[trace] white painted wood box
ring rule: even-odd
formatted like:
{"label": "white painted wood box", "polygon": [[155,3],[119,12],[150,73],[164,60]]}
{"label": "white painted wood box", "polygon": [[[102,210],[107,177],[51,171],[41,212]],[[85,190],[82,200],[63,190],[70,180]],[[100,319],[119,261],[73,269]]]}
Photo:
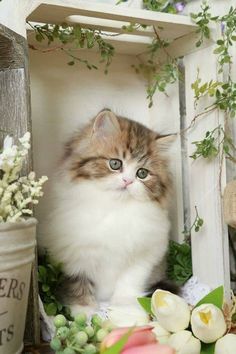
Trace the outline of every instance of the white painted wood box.
{"label": "white painted wood box", "polygon": [[[79,15],[81,23],[93,28],[101,28],[116,33],[120,31],[122,24],[132,22],[163,28],[160,32],[161,38],[170,39],[169,53],[176,57],[183,57],[183,64],[185,71],[185,82],[168,87],[168,97],[162,94],[156,94],[153,107],[149,110],[146,98],[146,81],[135,73],[131,65],[137,62],[137,55],[143,52],[151,42],[154,35],[152,30],[135,31],[130,34],[124,34],[113,38],[112,43],[116,49],[116,54],[108,74],[104,75],[103,70],[91,71],[81,65],[70,66],[66,65],[68,60],[62,52],[54,51],[47,53],[29,50],[29,63],[32,117],[34,170],[40,175],[45,174],[50,177],[60,155],[63,142],[80,124],[95,116],[98,111],[105,107],[112,109],[115,113],[134,119],[162,133],[177,133],[183,128],[189,125],[194,116],[194,99],[190,84],[196,80],[197,68],[200,69],[202,80],[206,81],[217,77],[216,58],[213,54],[214,41],[209,41],[198,50],[195,45],[196,39],[195,26],[191,21],[189,16],[175,15],[153,12],[134,7],[117,6],[98,1],[60,0],[3,0],[0,4],[0,23],[26,38],[26,19],[33,22],[59,24],[66,21],[68,16]],[[196,161],[189,158],[194,148],[191,141],[200,140],[207,129],[211,129],[218,122],[223,122],[224,118],[218,112],[213,112],[203,119],[184,135],[178,136],[171,152],[171,166],[174,179],[174,187],[173,204],[171,209],[172,229],[172,237],[179,242],[183,239],[182,231],[185,223],[191,225],[195,217],[195,205],[204,221],[204,226],[199,233],[192,232],[192,245],[193,271],[200,281],[214,287],[224,284],[228,295],[230,286],[229,255],[227,228],[223,221],[222,212],[222,191],[226,183],[226,167],[224,161],[215,160],[209,163],[200,159]],[[39,220],[47,213],[47,200],[46,195],[36,212]],[[214,12],[227,11],[229,5],[224,1],[214,1]],[[80,54],[96,64],[99,55],[94,51],[84,51]],[[221,181],[219,184],[219,169],[222,165]],[[195,1],[192,6],[197,8],[199,2]],[[29,42],[33,36],[29,33]],[[164,52],[162,60],[166,60]]]}

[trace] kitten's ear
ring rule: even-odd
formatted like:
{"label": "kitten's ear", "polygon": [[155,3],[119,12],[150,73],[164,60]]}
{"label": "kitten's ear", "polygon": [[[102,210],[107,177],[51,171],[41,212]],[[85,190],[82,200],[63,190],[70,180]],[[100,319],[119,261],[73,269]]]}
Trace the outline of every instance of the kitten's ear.
{"label": "kitten's ear", "polygon": [[171,134],[163,135],[157,134],[155,138],[157,145],[158,149],[165,151],[169,150],[172,146],[172,144],[176,141],[177,135],[177,134],[173,133],[175,134]]}
{"label": "kitten's ear", "polygon": [[106,110],[101,112],[100,112],[95,119],[95,121],[93,127],[93,133],[98,137],[102,138],[106,138],[114,135],[120,132],[120,126],[117,118],[113,112]]}

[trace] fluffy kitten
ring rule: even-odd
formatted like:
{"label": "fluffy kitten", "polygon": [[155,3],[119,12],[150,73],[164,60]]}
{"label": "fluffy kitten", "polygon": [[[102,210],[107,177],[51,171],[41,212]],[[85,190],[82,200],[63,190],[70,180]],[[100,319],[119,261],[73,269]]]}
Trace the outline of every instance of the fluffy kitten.
{"label": "fluffy kitten", "polygon": [[165,256],[168,244],[169,221],[166,207],[171,184],[167,160],[162,154],[166,139],[142,125],[128,119],[115,116],[111,111],[103,111],[79,132],[67,143],[64,157],[54,185],[55,204],[43,237],[39,241],[42,247],[46,247],[53,258],[63,263],[67,278],[61,290],[64,303],[71,306],[73,314],[78,312],[83,305],[83,311],[92,312],[100,301],[111,301],[112,305],[132,302],[147,289],[163,277]]}

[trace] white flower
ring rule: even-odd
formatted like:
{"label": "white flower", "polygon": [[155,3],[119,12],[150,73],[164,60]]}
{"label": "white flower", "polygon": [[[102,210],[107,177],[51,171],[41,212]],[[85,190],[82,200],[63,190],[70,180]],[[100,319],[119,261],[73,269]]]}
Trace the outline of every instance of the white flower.
{"label": "white flower", "polygon": [[217,340],[215,347],[215,354],[234,354],[236,351],[236,334],[227,334],[221,338]]}
{"label": "white flower", "polygon": [[152,307],[152,311],[155,316],[162,327],[171,332],[175,332],[186,329],[188,327],[190,319],[190,309],[187,303],[182,298],[167,291],[162,290],[158,289],[153,293],[151,303]]}
{"label": "white flower", "polygon": [[24,148],[27,150],[30,148],[30,133],[28,132],[26,132],[22,138],[19,138],[19,140]]}
{"label": "white flower", "polygon": [[212,343],[216,341],[216,340],[224,335],[227,329],[224,317],[222,312],[219,308],[212,304],[203,304],[193,309],[191,317],[191,325],[193,334],[203,342],[206,343]]}
{"label": "white flower", "polygon": [[200,340],[194,337],[190,331],[185,330],[177,332],[171,335],[167,343],[169,346],[176,350],[176,354],[200,354],[201,349],[201,345]]}
{"label": "white flower", "polygon": [[12,146],[13,142],[13,138],[8,135],[7,135],[4,140],[3,144],[3,148],[4,150],[6,149],[10,149]]}
{"label": "white flower", "polygon": [[32,215],[32,209],[31,211],[32,204],[37,204],[38,200],[43,194],[42,187],[47,178],[48,177],[42,176],[39,180],[35,180],[35,173],[32,172],[27,176],[20,177],[20,173],[26,156],[30,147],[30,134],[28,131],[23,137],[19,139],[19,146],[13,145],[13,140],[9,135],[5,138],[2,152],[0,155],[0,168],[1,172],[0,179],[0,222],[15,222],[21,220],[26,215]]}
{"label": "white flower", "polygon": [[147,324],[149,321],[149,317],[148,315],[142,308],[137,305],[138,306],[124,305],[120,306],[116,305],[117,306],[110,306],[108,310],[108,317],[111,323],[115,326],[120,327],[141,326]]}
{"label": "white flower", "polygon": [[153,321],[149,323],[149,325],[154,327],[152,331],[156,336],[157,339],[159,343],[164,344],[166,344],[171,334],[165,329],[157,322],[155,321]]}

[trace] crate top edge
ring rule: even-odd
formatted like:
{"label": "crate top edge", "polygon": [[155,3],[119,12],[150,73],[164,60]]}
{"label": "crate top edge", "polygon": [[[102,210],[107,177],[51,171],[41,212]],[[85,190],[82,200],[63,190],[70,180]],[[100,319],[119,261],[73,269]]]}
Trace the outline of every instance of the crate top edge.
{"label": "crate top edge", "polygon": [[69,16],[78,15],[97,19],[101,19],[125,22],[140,23],[146,25],[162,28],[163,37],[168,38],[172,40],[194,32],[197,28],[195,24],[192,23],[190,17],[181,15],[176,15],[128,7],[89,3],[83,1],[73,0],[43,0],[39,6],[33,10],[26,20],[30,21],[44,23],[58,24],[65,22]]}

